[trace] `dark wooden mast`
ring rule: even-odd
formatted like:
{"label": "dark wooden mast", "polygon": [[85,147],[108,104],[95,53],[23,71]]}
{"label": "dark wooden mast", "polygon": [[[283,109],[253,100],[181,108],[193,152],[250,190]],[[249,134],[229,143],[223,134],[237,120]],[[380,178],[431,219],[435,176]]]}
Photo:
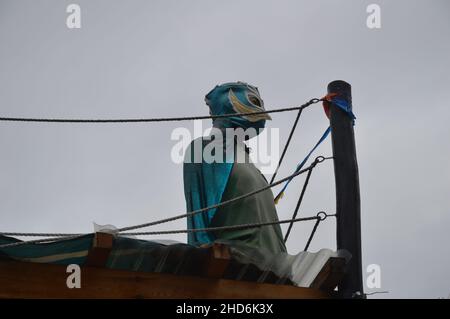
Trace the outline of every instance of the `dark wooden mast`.
{"label": "dark wooden mast", "polygon": [[[353,124],[353,119],[343,110],[332,104],[330,108],[330,123],[332,131],[332,145],[334,162],[336,193],[337,235],[337,248],[347,250],[353,255],[347,267],[347,271],[338,287],[341,296],[345,298],[364,298],[362,276],[361,242],[360,207],[360,199],[359,180]],[[334,81],[328,84],[328,93],[338,93],[337,98],[345,100],[351,108],[352,106],[351,85],[343,81]]]}

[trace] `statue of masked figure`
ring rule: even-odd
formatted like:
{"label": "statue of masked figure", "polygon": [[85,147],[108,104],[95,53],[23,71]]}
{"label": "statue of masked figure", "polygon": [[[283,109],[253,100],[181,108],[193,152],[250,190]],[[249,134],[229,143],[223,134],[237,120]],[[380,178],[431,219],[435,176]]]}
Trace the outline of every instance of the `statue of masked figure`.
{"label": "statue of masked figure", "polygon": [[[250,160],[248,149],[244,141],[256,136],[264,129],[266,120],[272,120],[267,113],[254,115],[218,118],[214,119],[211,134],[192,141],[186,152],[184,162],[184,190],[188,212],[211,206],[237,197],[267,186],[267,180]],[[257,194],[208,211],[188,217],[187,222],[188,229],[194,229],[278,221],[272,190],[268,189]],[[238,241],[257,249],[264,249],[275,254],[286,251],[280,226],[276,224],[267,226],[234,230],[226,230],[211,232],[189,232],[187,243],[198,246],[210,244],[217,240],[227,240]],[[242,82],[235,82],[218,85],[206,95],[205,100],[210,109],[210,115],[216,115],[264,111],[263,101],[256,87]]]}

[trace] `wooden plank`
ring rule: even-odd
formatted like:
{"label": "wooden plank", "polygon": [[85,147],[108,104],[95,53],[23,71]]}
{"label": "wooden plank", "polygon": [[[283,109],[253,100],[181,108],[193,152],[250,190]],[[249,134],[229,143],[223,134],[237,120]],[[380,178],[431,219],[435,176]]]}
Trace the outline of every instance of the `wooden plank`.
{"label": "wooden plank", "polygon": [[333,291],[337,286],[345,273],[345,267],[346,263],[344,258],[339,258],[331,257],[326,263],[320,272],[314,280],[310,287],[313,288],[318,289],[329,292]]}
{"label": "wooden plank", "polygon": [[89,251],[86,261],[86,266],[99,267],[104,267],[107,261],[111,250],[113,245],[114,236],[108,233],[96,232],[94,238],[92,247]]}
{"label": "wooden plank", "polygon": [[209,256],[207,261],[204,265],[204,272],[207,277],[216,278],[222,278],[230,262],[231,256],[229,249],[225,244],[214,243],[210,249]]}
{"label": "wooden plank", "polygon": [[330,294],[317,289],[303,288],[285,285],[261,284],[249,282],[201,277],[179,276],[168,274],[134,272],[91,267],[81,267],[81,288],[67,289],[66,282],[68,276],[65,265],[29,263],[7,260],[0,260],[0,298],[197,298],[201,299],[214,298],[303,298],[330,298]]}

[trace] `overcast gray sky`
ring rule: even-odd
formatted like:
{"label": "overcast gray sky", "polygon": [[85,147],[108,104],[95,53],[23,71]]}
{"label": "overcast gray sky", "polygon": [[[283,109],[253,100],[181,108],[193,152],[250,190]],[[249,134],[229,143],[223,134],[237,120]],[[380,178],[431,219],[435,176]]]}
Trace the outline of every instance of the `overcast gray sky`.
{"label": "overcast gray sky", "polygon": [[[382,289],[391,292],[381,297],[447,297],[450,293],[450,231],[450,168],[449,129],[450,109],[448,94],[450,82],[450,2],[444,0],[422,1],[335,1],[249,1],[164,0],[156,1],[88,1],[0,0],[0,116],[90,118],[157,117],[207,114],[203,96],[217,83],[240,80],[258,86],[267,108],[294,106],[324,94],[328,82],[341,78],[352,84],[354,109],[357,119],[355,128],[361,183],[363,265],[380,264]],[[123,227],[185,212],[181,166],[170,159],[172,129],[182,126],[192,129],[192,123],[108,124],[104,125],[3,123],[0,128],[0,231],[57,232],[91,232],[93,222]],[[290,173],[327,126],[327,120],[319,106],[305,111],[279,177]],[[333,163],[326,163],[314,172],[301,213],[304,217],[320,210],[335,212]],[[335,222],[327,219],[320,227],[311,247],[313,251],[326,247],[335,249]],[[291,185],[278,207],[279,217],[285,219],[291,216],[301,184],[301,178]],[[291,255],[302,250],[312,224],[297,224],[287,245]],[[66,6],[74,2],[81,6],[82,29],[70,30],[66,27]],[[275,114],[268,127],[279,127],[282,141],[286,139],[295,113]],[[381,5],[381,29],[368,29],[366,8],[371,2]],[[185,228],[185,220],[180,220],[157,229]],[[331,155],[330,140],[319,148],[317,154]],[[162,237],[185,242],[185,235]]]}

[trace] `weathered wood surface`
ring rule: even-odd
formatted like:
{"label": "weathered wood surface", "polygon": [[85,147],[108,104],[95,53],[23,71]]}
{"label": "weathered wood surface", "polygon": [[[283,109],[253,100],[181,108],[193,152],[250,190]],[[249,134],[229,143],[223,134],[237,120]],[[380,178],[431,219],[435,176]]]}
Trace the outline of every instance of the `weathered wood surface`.
{"label": "weathered wood surface", "polygon": [[116,270],[94,267],[81,267],[81,288],[67,288],[66,281],[69,275],[66,271],[66,266],[51,264],[43,264],[4,260],[0,260],[0,298],[203,298],[281,298],[285,299],[292,298],[330,298],[330,294],[317,289],[307,288],[302,288],[286,285],[260,284],[260,283],[201,277],[178,276],[169,274],[136,272]]}

